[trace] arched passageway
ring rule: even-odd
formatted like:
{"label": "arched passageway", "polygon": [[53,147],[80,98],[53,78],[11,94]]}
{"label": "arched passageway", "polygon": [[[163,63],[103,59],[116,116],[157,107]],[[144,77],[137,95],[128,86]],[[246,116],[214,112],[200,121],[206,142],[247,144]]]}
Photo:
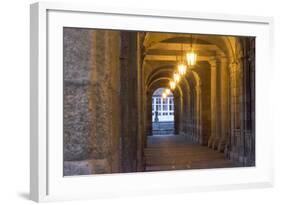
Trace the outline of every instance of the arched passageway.
{"label": "arched passageway", "polygon": [[166,88],[158,88],[153,92],[152,97],[152,105],[151,103],[152,109],[151,108],[152,112],[151,111],[152,119],[152,135],[171,135],[175,134],[174,123],[174,97],[172,91],[166,98],[162,98],[162,94]]}
{"label": "arched passageway", "polygon": [[[255,166],[255,37],[169,33],[121,31],[68,28],[64,28],[64,174],[69,175],[99,173],[109,173],[180,169],[207,168],[242,166]],[[170,83],[175,80],[175,72],[183,60],[188,66],[172,89]],[[171,128],[164,129],[154,126],[156,121],[163,121],[165,115],[172,124]],[[170,88],[171,94],[165,99],[154,95],[159,88]],[[188,63],[191,51],[197,54],[196,64],[192,65]]]}
{"label": "arched passageway", "polygon": [[[179,57],[184,47],[187,51],[192,45],[198,56],[196,65],[187,68],[187,72],[182,78],[175,90],[175,137],[157,138],[151,136],[150,120],[146,121],[147,136],[150,139],[146,145],[146,155],[148,169],[152,169],[150,157],[156,153],[156,159],[160,162],[156,150],[153,150],[158,142],[159,147],[158,151],[162,153],[180,153],[175,146],[177,144],[181,147],[185,145],[191,147],[181,153],[185,157],[176,156],[169,156],[175,160],[175,158],[181,158],[181,164],[168,164],[176,169],[183,167],[191,167],[192,161],[188,154],[192,147],[203,145],[207,152],[200,157],[196,154],[197,158],[210,162],[215,160],[209,159],[205,156],[213,156],[207,153],[211,150],[215,150],[221,159],[227,159],[231,161],[229,166],[246,165],[254,165],[254,133],[251,127],[254,123],[254,116],[250,114],[254,96],[250,93],[254,88],[253,84],[251,85],[249,78],[253,79],[255,74],[249,72],[254,69],[253,60],[245,59],[245,56],[253,56],[254,48],[254,40],[244,38],[229,36],[201,35],[179,34],[153,33],[149,32],[144,34],[144,38],[143,42],[145,55],[143,59],[143,64],[145,87],[145,92],[148,96],[155,87],[163,86],[168,86],[177,67]],[[246,128],[243,121],[247,120],[248,128]],[[206,168],[212,165],[206,162]],[[204,162],[199,165],[204,168]],[[173,147],[171,151],[166,147]],[[248,144],[244,141],[247,137]],[[157,168],[157,163],[152,162]],[[163,143],[165,148],[161,149]],[[220,164],[225,164],[222,160]],[[247,80],[248,85],[244,84]],[[213,166],[216,167],[220,165],[218,164]],[[198,147],[198,150],[204,149]],[[146,105],[149,101],[145,101]],[[148,116],[150,112],[146,112]],[[245,104],[247,100],[247,107]]]}

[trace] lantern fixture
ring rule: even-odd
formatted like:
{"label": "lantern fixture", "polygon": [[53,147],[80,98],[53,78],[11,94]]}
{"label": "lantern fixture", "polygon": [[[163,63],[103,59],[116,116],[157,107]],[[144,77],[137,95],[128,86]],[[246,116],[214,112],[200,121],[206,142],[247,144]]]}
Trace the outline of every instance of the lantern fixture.
{"label": "lantern fixture", "polygon": [[171,93],[171,91],[168,87],[166,90],[165,88],[165,92],[167,96]]}
{"label": "lantern fixture", "polygon": [[173,91],[175,89],[176,85],[175,81],[170,81],[169,85],[170,83],[170,87]]}
{"label": "lantern fixture", "polygon": [[187,65],[183,63],[179,63],[178,66],[178,72],[180,75],[184,75],[185,74],[187,69]]}
{"label": "lantern fixture", "polygon": [[177,73],[174,73],[173,79],[174,77],[174,82],[177,83],[180,81],[180,74],[176,72]]}
{"label": "lantern fixture", "polygon": [[178,70],[178,72],[180,75],[184,75],[185,74],[187,70],[187,66],[185,61],[183,59],[184,52],[183,51],[183,44],[181,44],[181,52],[180,61],[179,61],[177,66]]}
{"label": "lantern fixture", "polygon": [[192,34],[191,36],[191,43],[190,50],[186,55],[186,59],[188,67],[189,66],[194,66],[196,64],[197,58],[197,54],[193,51],[192,44]]}

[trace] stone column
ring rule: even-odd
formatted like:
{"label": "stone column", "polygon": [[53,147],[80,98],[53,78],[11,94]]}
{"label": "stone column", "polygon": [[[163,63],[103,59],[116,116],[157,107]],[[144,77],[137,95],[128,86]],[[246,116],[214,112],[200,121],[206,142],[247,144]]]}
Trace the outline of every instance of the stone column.
{"label": "stone column", "polygon": [[220,106],[219,108],[220,103],[220,99],[219,97],[220,95],[218,91],[220,88],[220,84],[219,86],[220,80],[219,76],[220,76],[217,60],[214,59],[209,61],[211,68],[211,136],[208,142],[208,147],[213,147],[211,148],[216,149],[220,138],[220,114],[219,116],[220,110]]}
{"label": "stone column", "polygon": [[196,143],[201,143],[203,141],[202,137],[201,122],[201,108],[202,110],[201,105],[201,86],[200,84],[196,86],[196,92],[197,96],[196,99],[197,97],[196,104],[196,113],[195,111],[196,115]]}
{"label": "stone column", "polygon": [[184,128],[185,130],[184,126],[185,128],[184,122],[183,103],[183,98],[181,95],[179,98],[179,108],[178,106],[179,119],[178,128],[179,126],[178,131],[179,129],[179,135],[183,135],[184,133]]}
{"label": "stone column", "polygon": [[88,112],[89,106],[88,90],[90,89],[91,85],[90,77],[91,69],[90,65],[91,63],[91,47],[92,41],[91,30],[86,29],[63,28],[63,46],[64,50],[63,63],[63,78],[64,82],[63,99],[64,97],[63,106],[63,144],[64,168],[63,172],[64,176],[90,174],[92,174],[91,162],[90,155],[92,148],[90,137],[90,132],[89,127],[91,123],[91,117]]}
{"label": "stone column", "polygon": [[250,100],[249,105],[251,109],[249,109],[249,124],[248,128],[250,133],[249,152],[248,158],[247,165],[254,166],[255,164],[255,158],[256,154],[255,147],[255,121],[255,76],[255,39],[254,37],[250,39],[249,38],[250,43],[249,48],[250,46],[249,61],[250,66],[249,69],[250,82],[249,85],[250,93],[248,93],[250,97]]}
{"label": "stone column", "polygon": [[220,61],[216,60],[216,88],[214,92],[215,92],[214,96],[215,100],[215,108],[216,114],[215,118],[216,118],[215,124],[216,122],[215,129],[215,133],[216,133],[213,141],[212,148],[217,150],[218,146],[221,136],[221,68]]}
{"label": "stone column", "polygon": [[92,143],[91,157],[93,160],[93,173],[111,173],[120,171],[119,160],[120,155],[119,151],[120,133],[120,109],[119,105],[120,87],[119,62],[119,32],[109,31],[97,30],[92,33],[93,42],[92,43],[92,66],[91,79],[92,85],[89,94],[89,108],[91,115],[91,145]]}
{"label": "stone column", "polygon": [[119,99],[120,93],[119,58],[119,32],[115,31],[106,31],[90,29],[65,28],[64,33],[64,100],[64,175],[77,175],[120,172],[119,159],[120,155],[119,151],[120,127],[120,114]]}
{"label": "stone column", "polygon": [[187,108],[186,112],[187,116],[186,121],[186,130],[189,140],[193,139],[192,138],[192,132],[191,128],[192,116],[192,91],[190,86],[189,89],[187,92],[187,105],[186,109]]}
{"label": "stone column", "polygon": [[193,89],[192,94],[192,98],[191,103],[192,101],[191,108],[191,116],[190,114],[191,118],[190,125],[191,133],[192,141],[194,142],[196,141],[195,137],[196,139],[196,104],[197,98],[196,100],[197,95],[196,97],[196,91],[194,86]]}
{"label": "stone column", "polygon": [[240,163],[244,165],[245,165],[246,159],[246,132],[247,127],[246,123],[247,115],[247,96],[246,96],[248,91],[247,87],[248,79],[247,81],[248,73],[247,75],[248,67],[247,56],[245,56],[246,52],[243,54],[245,55],[240,57],[239,65],[240,65],[239,79],[240,85],[239,84],[240,92],[239,98],[240,106],[240,116],[239,114],[240,120],[240,134],[239,138],[240,138],[238,146],[239,162]]}
{"label": "stone column", "polygon": [[229,104],[229,78],[228,65],[228,61],[227,59],[222,57],[220,60],[220,65],[221,69],[220,70],[221,74],[220,76],[221,88],[220,93],[221,91],[221,100],[220,98],[221,104],[221,113],[220,111],[221,119],[221,137],[218,144],[218,151],[224,151],[227,140],[228,142],[229,134],[229,119],[228,121],[229,115],[229,108],[228,110]]}
{"label": "stone column", "polygon": [[153,93],[151,91],[147,91],[146,98],[146,136],[151,136],[153,134],[152,131],[152,97]]}
{"label": "stone column", "polygon": [[231,94],[230,96],[231,116],[230,114],[231,122],[231,131],[230,136],[231,134],[230,141],[230,159],[237,161],[238,159],[238,155],[237,144],[239,144],[240,128],[239,117],[240,119],[239,92],[239,67],[237,62],[233,62],[229,65],[230,67],[230,90]]}
{"label": "stone column", "polygon": [[145,167],[144,162],[144,151],[145,143],[144,139],[146,139],[146,134],[144,129],[145,115],[145,111],[143,108],[145,104],[145,100],[144,79],[144,71],[143,67],[144,59],[144,52],[143,43],[145,35],[143,32],[138,32],[137,37],[137,49],[138,75],[137,73],[138,79],[138,86],[137,84],[138,91],[137,95],[138,99],[138,114],[139,112],[138,119],[138,127],[139,133],[138,131],[137,152],[137,170],[140,171],[144,171]]}
{"label": "stone column", "polygon": [[187,99],[186,120],[186,132],[188,136],[188,139],[191,140],[192,140],[192,126],[191,128],[192,120],[192,99],[193,101],[192,97],[192,93],[191,89],[192,89],[191,87],[190,89],[187,93]]}
{"label": "stone column", "polygon": [[198,73],[201,83],[200,87],[201,92],[201,96],[200,98],[202,103],[201,104],[201,137],[200,144],[208,146],[208,142],[211,136],[211,129],[212,131],[211,124],[212,119],[211,104],[211,65],[206,63],[204,67],[203,65],[199,70],[198,68]]}
{"label": "stone column", "polygon": [[185,112],[185,129],[187,137],[187,139],[189,139],[190,141],[191,137],[190,123],[191,119],[191,90],[190,90],[191,88],[189,87],[186,93],[186,94],[185,98],[186,96]]}
{"label": "stone column", "polygon": [[189,90],[186,86],[185,88],[186,84],[185,86],[182,86],[182,91],[184,94],[182,97],[182,110],[181,117],[182,115],[181,121],[182,133],[181,133],[185,138],[186,139],[188,140],[190,136],[189,135],[188,130],[187,126],[188,128],[188,104],[189,104],[188,100],[188,96],[187,96],[189,92]]}
{"label": "stone column", "polygon": [[179,92],[175,92],[174,97],[174,126],[175,134],[179,134],[180,132],[180,124],[181,116],[180,118],[181,112],[180,113],[181,107],[181,96],[177,93]]}
{"label": "stone column", "polygon": [[240,57],[240,117],[240,139],[237,144],[238,155],[239,155],[238,161],[242,164],[246,166],[251,166],[255,164],[255,153],[254,146],[255,148],[254,129],[253,131],[254,124],[252,121],[253,116],[255,107],[255,102],[252,100],[255,96],[255,90],[254,86],[255,81],[255,77],[254,73],[255,69],[254,64],[255,54],[254,50],[255,42],[254,38],[243,39],[244,50],[243,51],[243,56]]}
{"label": "stone column", "polygon": [[133,172],[137,170],[137,152],[138,132],[139,134],[138,125],[138,115],[139,117],[138,108],[138,72],[137,49],[137,33],[135,32],[123,31],[119,33],[121,37],[120,54],[120,65],[121,87],[120,103],[121,109],[121,139],[122,149],[121,153],[122,161],[122,172]]}

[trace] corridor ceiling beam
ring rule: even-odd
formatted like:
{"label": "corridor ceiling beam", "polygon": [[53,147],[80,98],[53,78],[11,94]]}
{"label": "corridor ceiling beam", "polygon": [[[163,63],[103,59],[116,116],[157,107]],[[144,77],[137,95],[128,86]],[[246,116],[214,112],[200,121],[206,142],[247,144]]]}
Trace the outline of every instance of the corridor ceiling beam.
{"label": "corridor ceiling beam", "polygon": [[[146,55],[144,59],[146,61],[163,61],[176,62],[176,60],[175,56],[171,55]],[[197,59],[197,61],[208,61],[212,59],[212,56],[198,56]]]}
{"label": "corridor ceiling beam", "polygon": [[[179,56],[183,53],[182,52],[181,50],[176,50],[160,49],[149,49],[146,53],[146,55],[168,55]],[[195,48],[194,51],[198,54],[196,55],[209,56],[216,56],[217,51],[209,50],[199,50]]]}
{"label": "corridor ceiling beam", "polygon": [[[161,42],[156,44],[155,44],[148,49],[148,50],[153,49],[170,50],[181,50],[181,46],[183,45],[183,49],[186,50],[188,50],[190,48],[191,44],[189,43],[180,43],[182,42],[176,43],[165,43]],[[216,45],[210,44],[195,44],[197,43],[193,44],[192,43],[194,51],[195,50],[207,50],[216,51],[220,51],[220,50]]]}

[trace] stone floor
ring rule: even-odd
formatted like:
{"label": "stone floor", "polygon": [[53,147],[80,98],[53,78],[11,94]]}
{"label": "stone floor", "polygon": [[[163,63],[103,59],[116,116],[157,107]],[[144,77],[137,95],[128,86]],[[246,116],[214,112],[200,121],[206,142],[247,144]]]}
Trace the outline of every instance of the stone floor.
{"label": "stone floor", "polygon": [[152,125],[152,135],[169,135],[174,134],[174,123],[173,121],[170,121],[166,122],[153,122]]}
{"label": "stone floor", "polygon": [[156,136],[148,136],[148,146],[145,150],[146,171],[176,170],[191,169],[217,168],[230,167],[235,167],[235,164],[228,160],[224,158],[224,154],[213,150],[205,146],[194,144],[183,137],[178,135],[160,135]]}

